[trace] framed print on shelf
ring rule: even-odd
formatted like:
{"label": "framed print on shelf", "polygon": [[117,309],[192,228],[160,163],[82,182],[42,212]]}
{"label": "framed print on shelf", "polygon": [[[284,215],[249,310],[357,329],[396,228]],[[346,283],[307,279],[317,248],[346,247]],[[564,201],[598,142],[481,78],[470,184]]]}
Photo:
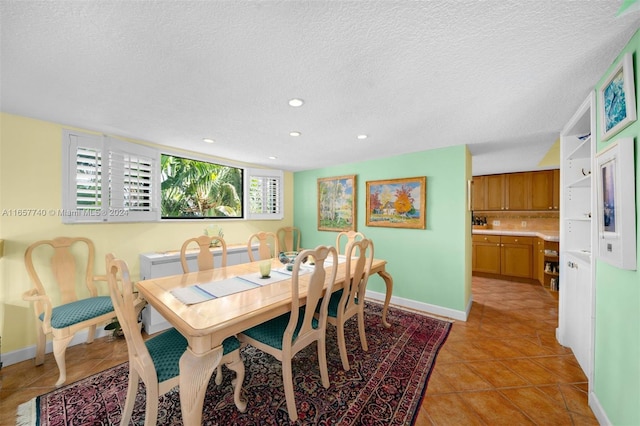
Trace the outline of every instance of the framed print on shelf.
{"label": "framed print on shelf", "polygon": [[607,77],[599,91],[598,96],[598,109],[600,113],[600,119],[599,123],[601,139],[605,141],[636,120],[636,108],[633,64],[632,55],[627,53]]}
{"label": "framed print on shelf", "polygon": [[335,177],[319,178],[317,181],[317,189],[318,201],[317,205],[318,231],[345,231],[356,230],[356,175],[346,175]]}
{"label": "framed print on shelf", "polygon": [[374,227],[385,227],[419,229],[426,229],[426,177],[407,178],[372,181],[366,181],[366,225]]}
{"label": "framed print on shelf", "polygon": [[622,138],[617,140],[610,146],[596,155],[596,167],[598,238],[597,255],[599,259],[619,268],[636,270],[636,232],[634,152],[634,138]]}

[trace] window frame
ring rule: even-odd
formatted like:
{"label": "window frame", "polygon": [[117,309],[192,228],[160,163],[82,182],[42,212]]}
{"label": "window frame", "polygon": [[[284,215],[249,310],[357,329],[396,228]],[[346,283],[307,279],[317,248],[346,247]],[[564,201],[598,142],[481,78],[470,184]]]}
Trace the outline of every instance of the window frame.
{"label": "window frame", "polygon": [[[176,151],[160,149],[95,133],[63,129],[62,143],[62,208],[59,213],[64,224],[91,223],[156,222],[242,220],[282,220],[284,216],[284,174],[283,170],[242,167],[208,157],[181,153]],[[162,154],[197,160],[241,169],[243,173],[242,217],[161,218],[161,163],[160,159]],[[112,153],[148,158],[151,162],[150,197],[150,209],[145,211],[132,210],[126,207],[111,205],[116,199],[110,201],[110,176],[114,173],[108,161],[103,160]],[[101,157],[99,205],[92,208],[78,209],[77,203],[78,185],[77,178],[78,146],[99,152]],[[251,182],[256,179],[272,179],[276,182],[277,208],[270,212],[267,205],[268,197],[262,197],[263,207],[261,213],[251,213]]]}

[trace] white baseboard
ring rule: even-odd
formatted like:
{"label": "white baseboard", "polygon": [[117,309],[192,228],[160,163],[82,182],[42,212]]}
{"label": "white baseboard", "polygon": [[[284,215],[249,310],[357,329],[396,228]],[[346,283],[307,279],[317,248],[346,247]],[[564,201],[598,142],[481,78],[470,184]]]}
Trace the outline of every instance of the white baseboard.
{"label": "white baseboard", "polygon": [[[31,359],[34,359],[36,355],[36,346],[32,345],[18,350],[5,353],[2,354],[2,362],[3,366],[7,366]],[[84,330],[77,333],[69,344],[68,347],[84,343],[86,342],[88,334],[88,330]],[[113,332],[110,331],[97,326],[95,338],[107,336]],[[52,353],[53,351],[52,341],[48,340],[46,344],[45,353]]]}
{"label": "white baseboard", "polygon": [[[426,312],[435,315],[454,319],[462,321],[466,321],[472,306],[472,299],[471,297],[465,311],[455,310],[425,303],[409,299],[401,298],[396,296],[392,296],[390,302],[392,304],[407,308]],[[386,294],[367,290],[366,293],[366,297],[377,301],[384,302]]]}
{"label": "white baseboard", "polygon": [[591,391],[588,397],[589,405],[593,412],[600,425],[610,426],[612,424],[608,418],[604,409],[601,405],[595,393]]}

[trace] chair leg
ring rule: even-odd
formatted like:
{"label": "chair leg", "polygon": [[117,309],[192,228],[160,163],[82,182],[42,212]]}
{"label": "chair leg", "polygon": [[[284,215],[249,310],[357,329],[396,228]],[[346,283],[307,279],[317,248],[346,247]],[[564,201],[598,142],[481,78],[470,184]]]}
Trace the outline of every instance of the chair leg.
{"label": "chair leg", "polygon": [[66,380],[66,362],[65,357],[66,349],[73,337],[72,335],[60,338],[54,336],[53,343],[53,349],[54,355],[59,371],[59,378],[55,385],[58,387],[64,384]]}
{"label": "chair leg", "polygon": [[93,325],[89,327],[88,332],[86,343],[89,344],[93,342],[95,337],[96,329],[96,325]]}
{"label": "chair leg", "polygon": [[325,389],[330,386],[328,372],[326,352],[326,341],[323,334],[322,337],[318,339],[317,344],[319,367],[321,375],[321,381]]}
{"label": "chair leg", "polygon": [[126,393],[125,405],[122,413],[120,425],[124,426],[129,424],[131,419],[133,409],[135,405],[137,391],[138,387],[139,377],[140,377],[138,373],[135,369],[130,369],[129,373],[127,395]]}
{"label": "chair leg", "polygon": [[343,369],[348,372],[350,369],[346,347],[345,337],[344,330],[344,322],[338,321],[337,325],[336,323],[337,339],[341,358]]}
{"label": "chair leg", "polygon": [[158,383],[156,382],[155,384],[149,383],[145,383],[146,393],[145,419],[144,426],[155,426],[157,423],[159,396]]}
{"label": "chair leg", "polygon": [[38,323],[36,333],[36,350],[35,365],[41,365],[44,363],[46,344],[46,335],[44,332],[40,323]]}
{"label": "chair leg", "polygon": [[364,312],[359,310],[358,315],[358,324],[359,332],[362,348],[364,351],[368,351],[368,346],[365,331]]}
{"label": "chair leg", "polygon": [[223,377],[222,374],[222,367],[220,364],[217,368],[216,372],[215,381],[216,385],[218,385],[219,386],[222,382]]}
{"label": "chair leg", "polygon": [[[235,404],[240,412],[246,412],[247,401],[241,397],[242,386],[244,381],[245,373],[245,367],[243,362],[239,355],[239,351],[238,354],[230,363],[226,364],[228,368],[236,373],[236,378],[232,380],[232,382],[234,389],[234,400]],[[221,375],[220,371],[219,373],[220,377]]]}
{"label": "chair leg", "polygon": [[295,400],[295,396],[293,386],[292,367],[291,358],[282,359],[283,384],[285,395],[287,408],[289,415],[291,421],[296,421],[298,418],[296,405]]}

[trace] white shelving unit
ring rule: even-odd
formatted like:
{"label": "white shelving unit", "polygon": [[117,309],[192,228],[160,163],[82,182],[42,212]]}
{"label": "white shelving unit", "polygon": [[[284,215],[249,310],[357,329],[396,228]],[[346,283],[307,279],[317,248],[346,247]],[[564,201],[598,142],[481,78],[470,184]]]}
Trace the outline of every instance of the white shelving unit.
{"label": "white shelving unit", "polygon": [[594,307],[595,261],[592,253],[596,247],[596,221],[594,168],[596,148],[595,137],[595,93],[592,92],[567,124],[561,133],[560,155],[561,159],[560,252],[559,325],[556,333],[558,341],[563,345],[571,348],[587,377],[592,385]]}

